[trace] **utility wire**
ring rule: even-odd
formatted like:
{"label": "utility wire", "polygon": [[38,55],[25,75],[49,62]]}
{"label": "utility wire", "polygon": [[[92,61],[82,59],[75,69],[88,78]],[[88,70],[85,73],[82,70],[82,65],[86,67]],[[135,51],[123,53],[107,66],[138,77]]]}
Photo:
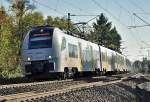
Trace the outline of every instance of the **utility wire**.
{"label": "utility wire", "polygon": [[57,0],[56,7],[57,10],[60,0]]}
{"label": "utility wire", "polygon": [[[100,15],[98,15],[94,17],[93,18],[88,20],[89,21],[84,22],[87,24],[98,17]],[[81,25],[77,27],[79,27],[79,28],[83,25]],[[73,32],[75,29],[72,30],[72,31]]]}
{"label": "utility wire", "polygon": [[[116,1],[118,0],[114,0],[115,4],[119,5],[119,6],[130,14],[134,15],[135,16],[141,20],[148,25],[143,25],[144,26],[149,26],[150,24],[146,21],[142,19],[142,18],[137,15],[137,13],[134,13],[128,10],[120,4]],[[131,27],[135,27],[133,28],[140,27],[142,27],[142,25],[141,26],[140,25],[138,26],[128,26]],[[143,10],[142,7],[141,9]],[[131,1],[130,0],[130,2],[131,2]],[[137,6],[136,5],[136,7],[137,7]]]}
{"label": "utility wire", "polygon": [[136,12],[136,14],[139,14],[150,15],[150,12],[140,13],[142,12]]}
{"label": "utility wire", "polygon": [[135,13],[132,14],[135,16],[146,24],[149,25],[150,25],[150,23],[149,23],[140,17]]}
{"label": "utility wire", "polygon": [[96,15],[96,16],[86,22],[88,23],[93,20],[100,16],[101,15]]}
{"label": "utility wire", "polygon": [[[99,5],[99,8],[103,9],[105,11],[109,14],[115,19],[120,22],[120,23],[126,27],[127,27],[126,24],[123,23],[119,20],[121,19],[119,19],[115,16],[109,11],[99,4],[99,3],[94,0],[93,1],[98,7]],[[134,39],[138,46],[140,45],[141,47],[141,45],[138,41],[138,40],[135,36],[131,30],[129,30],[130,32],[131,37]],[[123,9],[131,15],[133,14],[127,9],[120,4],[115,0],[114,2],[118,5],[119,5],[119,7]]]}
{"label": "utility wire", "polygon": [[[115,4],[119,5],[121,8],[124,9],[125,11],[128,12],[129,14],[132,15],[133,13],[132,11],[130,11],[117,2],[117,0],[114,0]],[[137,42],[138,45],[140,45],[138,41],[141,41],[141,39],[136,37],[131,30],[130,31],[131,34],[130,35],[131,35],[131,37],[133,37],[134,40]],[[135,19],[134,19],[134,23],[135,23]],[[133,26],[133,27],[137,27],[137,26]],[[138,27],[142,27],[142,26],[138,26]],[[146,25],[143,25],[146,26]],[[138,33],[137,34],[139,35]],[[129,26],[129,27],[131,27]],[[134,17],[135,18],[135,17]],[[135,25],[135,24],[134,25]]]}
{"label": "utility wire", "polygon": [[[143,8],[138,5],[132,0],[128,0],[131,4],[140,10],[144,12],[145,13],[133,13],[133,15],[142,21],[146,24],[148,25],[143,25],[144,28],[144,26],[150,26],[150,23],[149,23],[137,15],[138,14],[150,14],[150,13],[145,11]],[[142,26],[133,26],[133,28],[140,27],[142,27]]]}
{"label": "utility wire", "polygon": [[131,22],[132,22],[133,12],[129,10],[122,5],[116,0],[113,0],[114,4],[115,4],[121,8],[126,12],[128,13],[131,18]]}
{"label": "utility wire", "polygon": [[120,8],[124,9],[127,13],[132,14],[129,10],[122,6],[117,0],[113,0],[113,2],[119,6]]}
{"label": "utility wire", "polygon": [[141,43],[138,42],[138,40],[133,33],[131,29],[130,30],[129,29],[130,33],[134,39],[138,47],[139,45],[141,47],[142,46]]}
{"label": "utility wire", "polygon": [[129,2],[137,8],[145,13],[147,12],[143,9],[143,8],[138,5],[132,0],[128,0]]}
{"label": "utility wire", "polygon": [[[88,13],[89,15],[89,12],[88,12],[81,8],[75,5],[74,4],[67,1],[67,2],[64,0],[62,1],[64,2],[70,6],[71,4],[71,8],[72,7],[79,10],[79,12],[83,11],[84,13]],[[91,14],[92,13],[90,13],[90,14]]]}
{"label": "utility wire", "polygon": [[59,14],[63,15],[65,14],[61,12],[56,9],[44,4],[45,3],[38,2],[40,1],[35,0],[36,3],[40,4],[40,5],[49,9]]}
{"label": "utility wire", "polygon": [[115,19],[117,21],[124,26],[127,27],[127,25],[120,21],[120,19],[115,16],[109,11],[101,5],[100,4],[100,3],[95,0],[90,0],[101,9],[102,9]]}
{"label": "utility wire", "polygon": [[[145,25],[141,26],[143,25],[135,26],[128,26],[131,27],[136,28],[137,27],[150,26],[150,24],[146,21],[137,15],[137,13],[133,13],[133,12],[128,10],[120,4],[116,1],[118,0],[112,0],[116,3],[115,4],[119,5],[119,6],[130,14],[134,15],[135,16],[146,24],[148,25]],[[140,8],[141,10],[145,12],[144,10],[137,5],[131,0],[129,0],[133,5]]]}

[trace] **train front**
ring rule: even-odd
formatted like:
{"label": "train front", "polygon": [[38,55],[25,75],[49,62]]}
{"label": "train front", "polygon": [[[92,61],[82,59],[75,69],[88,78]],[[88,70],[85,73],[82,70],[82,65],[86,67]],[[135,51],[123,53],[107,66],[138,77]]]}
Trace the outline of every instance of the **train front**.
{"label": "train front", "polygon": [[24,40],[22,48],[22,58],[23,66],[23,71],[25,76],[34,75],[43,75],[50,72],[54,71],[54,61],[52,59],[53,55],[52,42],[53,42],[52,40],[53,36],[54,28],[48,27],[35,27],[27,34]]}

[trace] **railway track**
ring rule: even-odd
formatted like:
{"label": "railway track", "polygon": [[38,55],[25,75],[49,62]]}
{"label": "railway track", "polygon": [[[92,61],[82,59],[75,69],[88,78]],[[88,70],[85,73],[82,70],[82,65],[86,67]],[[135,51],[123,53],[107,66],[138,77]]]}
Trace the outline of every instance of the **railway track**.
{"label": "railway track", "polygon": [[56,90],[45,92],[38,93],[34,92],[29,92],[16,94],[3,96],[0,97],[0,100],[6,102],[4,101],[14,102],[29,101],[31,101],[35,99],[41,99],[39,98],[43,99],[42,98],[51,96],[61,94],[68,92],[79,90],[83,89],[84,88],[89,88],[97,86],[100,86],[112,84],[119,82],[121,82],[121,80],[116,80],[118,81],[105,82],[99,81],[101,82],[86,83],[87,84],[83,83],[85,84],[74,85],[63,89]]}
{"label": "railway track", "polygon": [[1,96],[0,97],[0,101],[6,102],[5,101],[11,102],[15,101],[14,102],[28,101],[32,101],[36,99],[40,100],[40,97],[42,100],[42,98],[51,96],[61,94],[72,91],[80,90],[84,88],[91,88],[91,87],[107,85],[116,83],[120,82],[125,78],[124,76],[128,77],[132,75],[130,74],[123,75],[125,74],[122,75],[114,76],[107,77],[103,76],[100,77],[84,78],[79,79],[75,80],[69,79],[71,80],[53,81],[42,82],[34,83],[19,84],[7,85],[9,86],[5,85],[0,86],[0,92]]}

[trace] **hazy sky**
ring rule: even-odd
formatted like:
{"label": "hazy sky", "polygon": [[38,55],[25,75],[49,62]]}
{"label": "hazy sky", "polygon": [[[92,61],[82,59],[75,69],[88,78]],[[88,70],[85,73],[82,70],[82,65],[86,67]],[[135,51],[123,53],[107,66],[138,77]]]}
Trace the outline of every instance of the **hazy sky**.
{"label": "hazy sky", "polygon": [[[112,22],[113,26],[117,26],[116,27],[122,38],[122,47],[124,48],[123,53],[132,60],[139,59],[140,59],[144,56],[148,56],[148,51],[150,48],[146,48],[150,46],[150,36],[149,34],[150,30],[150,26],[140,27],[131,29],[130,30],[128,26],[142,25],[146,25],[145,23],[133,15],[133,13],[135,13],[144,20],[148,23],[150,23],[150,11],[149,13],[150,7],[150,0],[32,0],[34,5],[37,7],[36,10],[42,12],[45,17],[49,15],[53,16],[66,17],[67,17],[67,13],[69,13],[79,15],[97,15],[101,13],[104,13],[107,18]],[[71,20],[76,23],[79,22],[85,22],[94,17],[79,17],[75,16],[77,17],[71,17]],[[8,7],[8,3],[7,0],[0,0],[0,4],[4,5],[4,6]],[[96,20],[93,20],[93,21],[89,23],[89,25],[93,22]],[[147,47],[144,49],[142,48]]]}

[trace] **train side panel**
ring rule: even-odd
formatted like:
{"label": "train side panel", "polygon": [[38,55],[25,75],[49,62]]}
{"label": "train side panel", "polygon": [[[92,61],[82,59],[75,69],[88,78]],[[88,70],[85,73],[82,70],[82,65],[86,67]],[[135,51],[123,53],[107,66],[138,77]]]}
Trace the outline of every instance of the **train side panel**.
{"label": "train side panel", "polygon": [[76,38],[72,36],[70,36],[66,34],[62,34],[62,38],[60,39],[62,39],[61,48],[61,56],[60,54],[61,60],[61,71],[64,71],[64,68],[69,68],[67,69],[75,68],[79,68],[80,64],[79,65],[79,60],[78,45],[78,38]]}
{"label": "train side panel", "polygon": [[115,70],[115,53],[111,50],[104,47],[101,47],[102,63],[102,65],[103,71],[108,72],[106,71],[110,71],[110,72]]}
{"label": "train side panel", "polygon": [[77,38],[69,35],[65,34],[62,33],[60,37],[61,37],[61,55],[60,59],[61,65],[60,64],[61,68],[61,71],[63,71],[65,67],[70,68],[78,68],[78,71],[82,72],[83,71],[95,71],[96,68],[101,70],[100,67],[101,69],[100,62],[100,57],[99,48],[97,44],[94,44],[88,41],[86,41],[82,39]]}

